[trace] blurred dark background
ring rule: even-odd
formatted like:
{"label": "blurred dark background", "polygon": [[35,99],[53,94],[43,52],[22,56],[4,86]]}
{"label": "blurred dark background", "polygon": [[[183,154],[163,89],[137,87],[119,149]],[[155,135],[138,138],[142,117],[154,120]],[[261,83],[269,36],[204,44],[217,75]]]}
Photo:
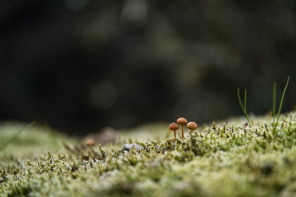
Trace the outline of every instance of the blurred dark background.
{"label": "blurred dark background", "polygon": [[182,1],[164,0],[99,0],[54,0],[50,1],[28,0],[1,0],[0,5],[0,118],[3,122],[7,120],[30,121],[35,120],[47,123],[51,126],[65,132],[79,134],[96,131],[106,126],[116,128],[128,128],[151,122],[173,121],[180,116],[202,123],[235,115],[242,115],[237,99],[236,92],[237,87],[248,89],[248,110],[257,114],[267,113],[272,107],[272,83],[278,81],[278,101],[284,87],[287,77],[291,76],[291,82],[284,101],[283,111],[295,110],[296,102],[295,58],[296,52],[296,1],[291,0],[247,1],[228,0],[224,1],[206,1],[186,0]]}

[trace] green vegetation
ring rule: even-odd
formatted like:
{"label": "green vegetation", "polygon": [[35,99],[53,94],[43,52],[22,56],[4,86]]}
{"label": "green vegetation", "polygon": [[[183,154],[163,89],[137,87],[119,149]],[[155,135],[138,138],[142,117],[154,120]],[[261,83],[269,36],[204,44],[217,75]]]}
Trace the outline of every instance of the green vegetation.
{"label": "green vegetation", "polygon": [[[272,110],[273,122],[273,135],[277,136],[275,135],[277,134],[276,132],[279,119],[279,118],[281,111],[282,106],[285,94],[289,83],[290,77],[288,77],[286,85],[283,92],[279,106],[278,113],[277,112],[277,117],[275,117],[276,115],[276,83],[274,83],[273,88],[273,106]],[[247,110],[247,91],[245,88],[244,95],[244,105],[242,102],[240,94],[240,90],[238,87],[237,92],[238,100],[241,108],[251,128],[252,126],[252,124],[249,118]]]}
{"label": "green vegetation", "polygon": [[289,82],[290,77],[288,77],[286,85],[282,95],[277,115],[276,119],[275,116],[276,100],[276,83],[274,83],[273,96],[273,133],[274,135],[278,134],[276,132],[279,119],[284,98]]}
{"label": "green vegetation", "polygon": [[[246,126],[243,118],[235,118],[211,125],[203,125],[189,137],[189,131],[185,130],[185,140],[178,139],[175,143],[173,136],[169,136],[168,125],[155,125],[143,127],[121,134],[120,139],[116,144],[104,146],[87,147],[74,139],[37,126],[31,127],[20,134],[0,153],[0,196],[117,196],[121,195],[130,196],[250,196],[295,196],[296,180],[296,112],[279,116],[277,132],[277,138],[273,134],[273,118],[269,115],[258,117],[252,117],[254,123],[251,128]],[[0,140],[9,139],[24,126],[12,124],[0,127]],[[123,150],[123,144],[132,143],[140,145],[142,149]],[[128,138],[124,136],[133,136],[137,138]]]}
{"label": "green vegetation", "polygon": [[251,128],[252,124],[249,118],[247,111],[246,102],[247,104],[247,91],[245,88],[244,95],[244,104],[242,103],[240,94],[240,90],[238,87],[237,92],[237,94],[239,102],[240,105],[245,116],[247,120],[249,125],[250,125]]}

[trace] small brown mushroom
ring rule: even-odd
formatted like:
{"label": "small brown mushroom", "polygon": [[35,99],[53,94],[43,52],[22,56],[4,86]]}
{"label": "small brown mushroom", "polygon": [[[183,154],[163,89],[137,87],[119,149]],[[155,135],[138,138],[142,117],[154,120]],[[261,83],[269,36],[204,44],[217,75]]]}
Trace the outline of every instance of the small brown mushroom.
{"label": "small brown mushroom", "polygon": [[91,147],[95,146],[95,143],[93,139],[90,139],[86,141],[86,146]]}
{"label": "small brown mushroom", "polygon": [[182,131],[182,137],[181,137],[183,140],[184,136],[183,125],[186,125],[187,124],[187,120],[185,118],[181,117],[177,119],[177,123],[181,125]]}
{"label": "small brown mushroom", "polygon": [[187,124],[187,128],[191,131],[191,135],[193,131],[197,129],[197,124],[194,122],[190,122]]}
{"label": "small brown mushroom", "polygon": [[173,131],[174,131],[174,136],[176,141],[176,130],[180,129],[179,128],[179,125],[175,123],[171,123],[173,124],[170,124],[169,129]]}

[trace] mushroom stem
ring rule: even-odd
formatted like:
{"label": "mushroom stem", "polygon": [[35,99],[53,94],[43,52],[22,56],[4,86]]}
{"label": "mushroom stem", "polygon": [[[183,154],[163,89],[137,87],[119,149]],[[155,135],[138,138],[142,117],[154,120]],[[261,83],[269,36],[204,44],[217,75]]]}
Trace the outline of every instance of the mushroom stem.
{"label": "mushroom stem", "polygon": [[187,120],[185,118],[181,117],[177,119],[177,123],[181,125],[182,129],[182,134],[181,139],[184,139],[185,138],[184,135],[183,125],[186,125],[187,124]]}
{"label": "mushroom stem", "polygon": [[176,130],[174,130],[174,136],[176,142]]}

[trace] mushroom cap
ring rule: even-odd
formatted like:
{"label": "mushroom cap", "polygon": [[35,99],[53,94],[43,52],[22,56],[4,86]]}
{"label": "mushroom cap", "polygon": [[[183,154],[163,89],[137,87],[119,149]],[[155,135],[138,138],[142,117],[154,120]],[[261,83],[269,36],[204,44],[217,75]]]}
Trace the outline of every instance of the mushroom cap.
{"label": "mushroom cap", "polygon": [[173,131],[178,130],[179,129],[179,125],[175,123],[171,123],[173,124],[170,124],[169,129]]}
{"label": "mushroom cap", "polygon": [[93,139],[90,139],[86,141],[86,146],[91,147],[95,146],[95,143]]}
{"label": "mushroom cap", "polygon": [[183,117],[181,117],[177,119],[177,123],[183,125],[187,124],[187,120]]}
{"label": "mushroom cap", "polygon": [[197,128],[197,124],[194,122],[190,122],[187,124],[187,128],[190,130],[196,130]]}

